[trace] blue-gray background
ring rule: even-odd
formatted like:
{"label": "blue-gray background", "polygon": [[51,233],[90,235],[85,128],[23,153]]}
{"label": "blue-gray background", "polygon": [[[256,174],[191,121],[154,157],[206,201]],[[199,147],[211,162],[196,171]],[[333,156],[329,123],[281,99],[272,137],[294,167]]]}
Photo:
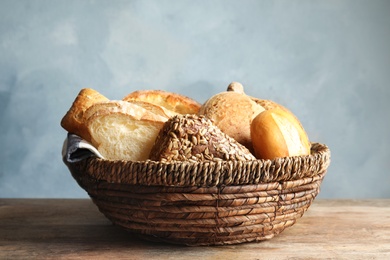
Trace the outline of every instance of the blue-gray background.
{"label": "blue-gray background", "polygon": [[200,102],[225,89],[232,80],[242,82],[248,94],[261,98],[274,100],[291,109],[300,119],[312,141],[326,143],[332,151],[332,162],[319,196],[323,198],[390,198],[390,135],[389,131],[390,69],[390,1],[329,0],[325,1],[89,1],[0,1],[0,197],[88,197],[75,182],[61,160],[61,149],[66,133],[60,126],[60,121],[82,87],[94,88],[110,99],[119,99],[136,89],[162,89],[188,95]]}

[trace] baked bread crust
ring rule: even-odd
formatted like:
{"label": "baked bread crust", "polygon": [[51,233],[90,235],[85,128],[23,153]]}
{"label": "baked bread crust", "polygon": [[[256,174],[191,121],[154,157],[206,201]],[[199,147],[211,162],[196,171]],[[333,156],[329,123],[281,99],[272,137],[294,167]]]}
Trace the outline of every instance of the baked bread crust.
{"label": "baked bread crust", "polygon": [[157,137],[149,156],[151,160],[164,162],[177,161],[186,161],[197,162],[211,160],[237,160],[244,161],[256,159],[246,147],[242,145],[232,138],[224,133],[209,119],[204,116],[190,115],[178,115],[167,121]]}
{"label": "baked bread crust", "polygon": [[149,153],[160,130],[170,117],[158,115],[147,109],[131,102],[119,101],[111,101],[113,102],[98,103],[89,108],[89,116],[86,120],[86,124],[91,137],[91,142],[99,151],[105,159],[112,160],[144,161],[148,159]]}
{"label": "baked bread crust", "polygon": [[311,144],[305,131],[298,119],[292,113],[280,108],[272,108],[261,113],[253,119],[251,126],[251,134],[256,157],[260,159],[272,159],[280,157],[294,156],[309,155],[310,153]]}
{"label": "baked bread crust", "polygon": [[242,144],[252,151],[252,143],[250,133],[250,126],[252,119],[265,109],[260,105],[259,105],[246,95],[233,91],[225,91],[217,94],[213,96],[204,103],[200,109],[199,114],[210,118],[222,131]]}
{"label": "baked bread crust", "polygon": [[254,102],[261,106],[266,110],[275,109],[275,108],[279,108],[283,110],[288,110],[285,107],[271,100],[261,99],[253,97],[250,97]]}
{"label": "baked bread crust", "polygon": [[[109,110],[114,111],[123,111],[125,112],[130,109],[139,110],[141,113],[141,115],[149,115],[152,113],[165,119],[167,119],[178,114],[168,110],[160,106],[155,105],[147,102],[139,101],[132,101],[112,100],[96,103],[90,106],[84,113],[84,123],[94,114],[99,111]],[[128,113],[135,116],[135,111],[129,111]],[[151,113],[146,113],[145,110],[149,111]]]}
{"label": "baked bread crust", "polygon": [[140,90],[130,93],[121,100],[128,101],[142,101],[147,102],[164,107],[165,108],[180,114],[197,114],[201,106],[201,104],[194,100],[186,96],[171,92],[160,90]]}
{"label": "baked bread crust", "polygon": [[70,133],[76,134],[85,140],[90,142],[91,137],[86,126],[84,119],[84,114],[87,109],[91,106],[96,103],[108,101],[109,99],[97,91],[89,88],[85,88],[80,90],[79,94],[76,97],[70,108],[62,119],[60,125],[66,130]]}

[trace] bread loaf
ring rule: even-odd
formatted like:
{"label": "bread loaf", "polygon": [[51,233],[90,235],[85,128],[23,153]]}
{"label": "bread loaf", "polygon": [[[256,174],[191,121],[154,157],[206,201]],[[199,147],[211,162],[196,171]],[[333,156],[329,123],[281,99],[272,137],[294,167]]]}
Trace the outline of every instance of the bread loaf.
{"label": "bread loaf", "polygon": [[228,91],[219,93],[213,96],[204,103],[200,109],[199,115],[203,115],[213,120],[214,124],[220,128],[225,133],[252,151],[252,142],[250,132],[250,125],[254,117],[264,110],[263,107],[255,102],[248,96],[244,92],[241,84],[233,82],[228,86]]}
{"label": "bread loaf", "polygon": [[61,126],[70,133],[76,134],[85,140],[89,142],[91,138],[85,123],[84,118],[84,114],[87,109],[92,105],[96,103],[108,101],[109,99],[104,96],[97,91],[89,88],[85,88],[80,90],[79,94],[76,97],[70,108],[62,119],[61,122]]}
{"label": "bread loaf", "polygon": [[303,128],[303,127],[298,119],[291,110],[290,110],[284,106],[274,101],[270,100],[261,99],[253,97],[250,98],[266,110],[275,109],[280,109],[284,111],[289,115],[293,117],[294,117],[294,121],[300,124],[300,128],[304,129]]}
{"label": "bread loaf", "polygon": [[275,102],[271,100],[259,99],[260,98],[250,97],[251,99],[259,105],[263,107],[266,110],[277,108],[284,109],[282,110],[287,110],[287,108],[286,108],[280,104]]}
{"label": "bread loaf", "polygon": [[274,108],[265,111],[256,116],[251,123],[251,136],[256,157],[260,159],[273,159],[279,157],[309,155],[311,146],[307,135],[301,124],[295,116],[290,112],[280,108]]}
{"label": "bread loaf", "polygon": [[[248,96],[249,98],[255,102],[255,103],[264,108],[264,110],[267,110],[275,108],[279,108],[287,110],[285,107],[271,100],[267,100],[258,98],[256,97]],[[245,95],[244,89],[241,83],[236,82],[232,82],[228,87],[227,91],[232,91]]]}
{"label": "bread loaf", "polygon": [[122,102],[113,102],[114,104],[106,105],[109,103],[99,103],[90,108],[94,113],[88,114],[89,116],[86,120],[86,124],[91,137],[91,142],[99,151],[103,155],[105,159],[112,160],[120,160],[143,161],[148,159],[150,151],[157,136],[164,123],[170,118],[155,114],[147,109],[133,103],[121,101]]}
{"label": "bread loaf", "polygon": [[135,101],[126,101],[137,105],[138,105],[158,115],[160,115],[164,117],[169,117],[169,118],[179,114],[179,113],[159,105],[143,101],[139,101],[133,100]]}
{"label": "bread loaf", "polygon": [[179,94],[161,90],[140,90],[132,92],[122,99],[125,101],[143,101],[147,102],[164,107],[169,110],[173,111],[180,114],[197,114],[201,105],[194,100],[188,97]]}
{"label": "bread loaf", "polygon": [[[141,108],[145,109],[154,114],[158,116],[160,116],[164,118],[169,118],[175,115],[177,115],[178,114],[163,107],[152,104],[147,102],[139,101],[132,101],[112,100],[108,100],[110,101],[101,102],[91,105],[84,113],[84,121],[86,122],[88,118],[98,111],[99,110],[111,109],[112,110],[118,109],[119,110],[123,110],[124,108],[129,109],[129,107],[133,107],[135,109],[141,109],[141,111],[143,111]],[[128,105],[126,104],[131,103],[132,105]]]}
{"label": "bread loaf", "polygon": [[178,115],[167,121],[161,130],[152,149],[149,157],[151,160],[167,162],[174,161],[190,161],[195,162],[209,160],[252,160],[256,159],[247,148],[240,144],[235,140],[224,133],[207,118],[203,116],[191,115]]}

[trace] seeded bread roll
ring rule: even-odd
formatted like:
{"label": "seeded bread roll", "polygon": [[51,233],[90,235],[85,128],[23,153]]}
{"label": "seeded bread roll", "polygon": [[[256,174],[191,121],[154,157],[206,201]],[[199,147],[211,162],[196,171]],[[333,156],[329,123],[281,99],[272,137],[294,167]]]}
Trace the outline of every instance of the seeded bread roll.
{"label": "seeded bread roll", "polygon": [[173,111],[180,114],[197,114],[201,105],[201,104],[190,98],[179,94],[161,90],[139,90],[129,94],[121,100],[128,101],[143,101],[147,102],[164,107],[169,110]]}
{"label": "seeded bread roll", "polygon": [[86,124],[91,136],[91,143],[95,146],[105,159],[112,160],[120,160],[143,161],[147,160],[151,149],[156,138],[160,130],[169,118],[154,113],[144,108],[133,103],[121,101],[107,107],[107,103],[99,103],[90,108],[96,111],[86,119]]}
{"label": "seeded bread roll", "polygon": [[89,88],[83,88],[79,93],[74,101],[72,105],[61,121],[61,126],[70,133],[76,134],[85,140],[90,142],[91,138],[85,123],[84,118],[84,114],[87,109],[92,105],[96,103],[108,101],[109,99],[104,96],[97,91]]}
{"label": "seeded bread roll", "polygon": [[149,157],[151,160],[164,162],[177,161],[187,161],[196,162],[210,160],[255,160],[255,158],[246,147],[240,144],[235,140],[224,133],[207,118],[203,116],[191,115],[178,115],[167,121],[161,130],[152,149]]}

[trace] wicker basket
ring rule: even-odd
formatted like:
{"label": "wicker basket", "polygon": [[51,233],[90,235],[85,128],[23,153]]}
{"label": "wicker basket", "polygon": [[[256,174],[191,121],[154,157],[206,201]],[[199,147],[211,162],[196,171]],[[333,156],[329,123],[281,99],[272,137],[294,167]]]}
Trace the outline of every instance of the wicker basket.
{"label": "wicker basket", "polygon": [[319,192],[320,186],[330,162],[330,151],[326,145],[313,143],[311,156],[280,158],[273,160],[205,162],[199,163],[176,163],[113,161],[104,160],[96,157],[90,157],[77,162],[65,161],[75,179],[87,192],[102,213],[114,223],[136,234],[145,239],[193,246],[202,245],[220,245],[259,241],[272,238],[297,221],[308,208]]}

